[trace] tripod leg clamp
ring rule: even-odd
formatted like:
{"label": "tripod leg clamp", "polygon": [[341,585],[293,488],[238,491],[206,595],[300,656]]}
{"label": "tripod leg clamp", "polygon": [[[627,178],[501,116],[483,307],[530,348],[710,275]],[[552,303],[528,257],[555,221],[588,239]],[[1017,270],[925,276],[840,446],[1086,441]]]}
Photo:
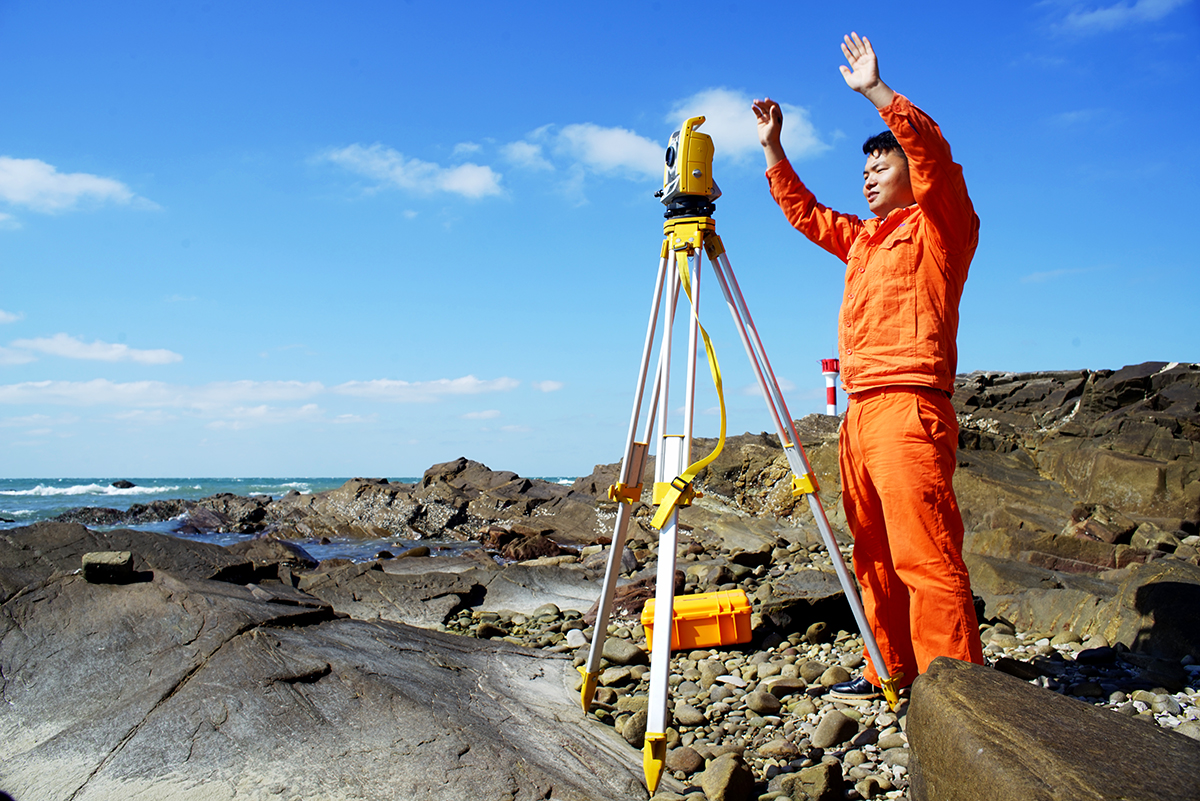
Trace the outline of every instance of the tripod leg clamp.
{"label": "tripod leg clamp", "polygon": [[640,484],[631,486],[618,482],[608,487],[607,496],[610,500],[630,504],[636,503],[640,500],[644,485]]}
{"label": "tripod leg clamp", "polygon": [[792,486],[792,493],[794,497],[799,497],[819,492],[819,487],[814,475],[810,473],[803,476],[798,476],[793,473]]}

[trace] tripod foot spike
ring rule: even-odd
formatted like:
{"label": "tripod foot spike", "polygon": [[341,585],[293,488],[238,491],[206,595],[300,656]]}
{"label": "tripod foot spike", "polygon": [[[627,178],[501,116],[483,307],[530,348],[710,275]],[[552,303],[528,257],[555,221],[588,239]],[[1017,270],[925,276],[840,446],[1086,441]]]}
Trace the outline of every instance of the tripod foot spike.
{"label": "tripod foot spike", "polygon": [[666,737],[665,733],[655,733],[647,732],[645,736],[643,755],[643,765],[647,788],[652,796],[656,791],[665,767]]}
{"label": "tripod foot spike", "polygon": [[593,700],[598,678],[598,672],[588,672],[585,667],[581,666],[577,668],[583,679],[581,690],[581,702],[582,708],[586,715],[589,711]]}
{"label": "tripod foot spike", "polygon": [[884,696],[890,710],[895,711],[899,704],[899,689],[896,684],[903,676],[902,672],[881,681],[881,685]]}

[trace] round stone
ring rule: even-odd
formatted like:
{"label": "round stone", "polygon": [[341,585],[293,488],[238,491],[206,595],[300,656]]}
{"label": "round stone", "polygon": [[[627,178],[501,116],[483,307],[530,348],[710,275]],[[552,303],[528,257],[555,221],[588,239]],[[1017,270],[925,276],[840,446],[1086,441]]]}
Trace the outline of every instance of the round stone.
{"label": "round stone", "polygon": [[837,710],[831,710],[824,715],[812,737],[812,745],[818,748],[826,748],[846,742],[857,733],[858,727],[857,723]]}
{"label": "round stone", "polygon": [[844,668],[839,665],[835,665],[822,673],[818,680],[819,684],[824,687],[832,687],[833,685],[849,681],[851,677],[849,672]]}
{"label": "round stone", "polygon": [[706,725],[708,720],[704,713],[690,704],[683,703],[675,706],[674,716],[675,722],[682,726],[694,727]]}
{"label": "round stone", "polygon": [[745,701],[747,707],[760,715],[774,715],[778,713],[782,706],[778,698],[768,692],[757,691],[746,694]]}

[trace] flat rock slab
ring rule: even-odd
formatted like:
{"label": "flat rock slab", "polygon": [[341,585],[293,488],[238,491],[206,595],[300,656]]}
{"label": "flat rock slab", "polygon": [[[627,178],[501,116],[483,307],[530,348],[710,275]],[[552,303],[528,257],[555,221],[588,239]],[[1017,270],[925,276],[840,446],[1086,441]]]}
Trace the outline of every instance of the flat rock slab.
{"label": "flat rock slab", "polygon": [[322,573],[306,575],[300,579],[299,589],[329,603],[339,612],[362,620],[383,619],[426,628],[433,628],[442,623],[477,590],[477,585],[462,574],[434,572],[400,575],[385,572],[378,562],[348,564]]}
{"label": "flat rock slab", "polygon": [[514,564],[499,570],[484,569],[463,573],[465,577],[477,582],[485,588],[485,595],[479,605],[486,609],[530,613],[544,604],[551,603],[564,610],[586,611],[598,600],[604,577],[578,567]]}
{"label": "flat rock slab", "polygon": [[939,656],[913,685],[906,729],[910,745],[910,801],[977,801],[981,799],[1019,799],[1023,801],[1158,801],[1162,799],[1200,799],[1200,742],[1039,688],[989,668]]}
{"label": "flat rock slab", "polygon": [[530,649],[437,633],[390,622],[336,618],[329,607],[279,603],[276,594],[260,588],[156,574],[154,580],[121,586],[88,584],[81,576],[62,576],[28,589],[0,607],[0,787],[17,799],[93,801],[132,797],[141,801],[305,798],[536,799],[645,799],[639,755],[606,726],[586,719],[579,708],[569,659]]}

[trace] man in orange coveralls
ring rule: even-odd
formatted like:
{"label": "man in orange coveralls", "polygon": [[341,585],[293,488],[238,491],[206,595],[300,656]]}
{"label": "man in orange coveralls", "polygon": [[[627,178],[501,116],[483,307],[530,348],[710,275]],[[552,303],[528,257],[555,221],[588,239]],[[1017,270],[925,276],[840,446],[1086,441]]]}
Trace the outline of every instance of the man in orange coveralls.
{"label": "man in orange coveralls", "polygon": [[[957,358],[956,342],[959,300],[977,244],[979,225],[961,171],[936,123],[881,80],[871,42],[855,33],[845,37],[841,48],[849,64],[839,68],[848,86],[873,102],[889,130],[866,141],[863,193],[876,219],[864,220],[823,207],[797,177],[780,144],[782,112],[771,99],[753,101],[772,194],[793,226],[848,265],[839,320],[839,345],[842,381],[850,401],[840,433],[839,456],[845,512],[854,541],[853,559],[867,617],[896,686],[905,687],[940,654],[981,664],[983,659],[968,574],[962,558],[963,524],[953,489],[958,427],[951,401]],[[878,697],[879,676],[868,655],[862,677],[832,687],[830,696],[851,702]]]}

